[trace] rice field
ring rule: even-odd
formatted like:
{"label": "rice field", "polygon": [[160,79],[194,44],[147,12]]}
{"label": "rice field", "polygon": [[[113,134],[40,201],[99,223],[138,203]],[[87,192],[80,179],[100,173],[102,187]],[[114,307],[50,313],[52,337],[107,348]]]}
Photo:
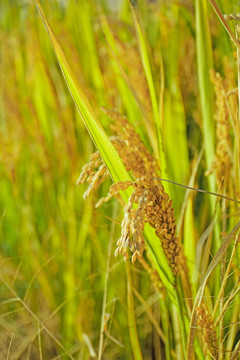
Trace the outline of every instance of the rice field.
{"label": "rice field", "polygon": [[240,356],[240,250],[239,246],[240,226],[239,218],[240,190],[240,16],[240,5],[237,1],[209,0],[137,0],[107,1],[102,0],[60,1],[6,1],[0,1],[0,231],[0,360],[55,360],[59,359],[136,360],[238,360]]}

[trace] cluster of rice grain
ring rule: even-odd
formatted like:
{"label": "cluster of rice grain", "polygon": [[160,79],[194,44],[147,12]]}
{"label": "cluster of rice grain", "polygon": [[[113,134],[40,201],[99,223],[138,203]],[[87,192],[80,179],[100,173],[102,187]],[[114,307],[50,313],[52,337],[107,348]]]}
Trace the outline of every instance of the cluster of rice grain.
{"label": "cluster of rice grain", "polygon": [[219,185],[224,177],[225,184],[228,180],[232,166],[231,144],[229,132],[229,117],[227,104],[227,100],[225,90],[223,84],[223,80],[220,74],[212,70],[211,73],[211,79],[213,83],[216,96],[216,112],[215,116],[216,124],[216,150],[215,159],[212,165],[212,170],[216,172],[217,178]]}
{"label": "cluster of rice grain", "polygon": [[77,185],[87,182],[89,186],[87,190],[84,194],[84,199],[85,199],[91,195],[93,191],[99,188],[99,187],[109,175],[109,173],[106,166],[102,160],[98,151],[97,151],[90,156],[90,162],[85,165],[82,169],[81,173],[77,181]]}
{"label": "cluster of rice grain", "polygon": [[111,127],[111,130],[114,135],[110,138],[123,162],[125,166],[128,171],[132,171],[134,178],[139,178],[144,175],[148,174],[152,176],[156,176],[159,172],[159,168],[158,163],[156,159],[148,150],[142,141],[140,137],[136,132],[134,128],[129,122],[126,117],[121,115],[113,110],[109,110],[103,109],[114,121]]}
{"label": "cluster of rice grain", "polygon": [[219,352],[218,345],[218,341],[216,331],[213,320],[206,307],[203,303],[200,308],[199,306],[196,311],[197,311],[197,321],[198,325],[201,329],[202,333],[202,337],[205,344],[205,355],[210,353],[212,359],[218,360]]}
{"label": "cluster of rice grain", "polygon": [[[140,137],[125,117],[113,110],[104,109],[104,112],[108,114],[114,121],[111,128],[113,134],[110,139],[117,151],[127,170],[132,172],[133,176],[136,178],[149,174],[152,176],[157,176],[159,169],[157,161],[150,153],[143,143]],[[90,185],[84,194],[84,198],[87,198],[93,191],[98,189],[99,187],[109,174],[109,173],[103,161],[100,156],[98,151],[91,155],[89,163],[84,166],[80,175],[77,181],[78,185],[86,182]],[[106,197],[102,198],[97,202],[96,207],[101,206],[103,202],[108,202],[113,195],[109,192]],[[116,193],[116,195],[121,202],[120,198]]]}
{"label": "cluster of rice grain", "polygon": [[[145,223],[149,223],[155,230],[157,235],[161,241],[162,247],[175,276],[179,273],[180,258],[183,258],[183,253],[179,238],[175,235],[176,229],[174,211],[171,200],[161,184],[152,178],[159,172],[159,170],[156,159],[151,155],[132,126],[129,123],[125,117],[112,110],[105,110],[114,120],[114,124],[110,127],[114,135],[111,139],[127,170],[132,172],[137,181],[119,182],[111,186],[109,193],[105,198],[100,199],[96,205],[98,207],[104,202],[109,201],[112,196],[119,197],[118,192],[132,186],[134,189],[127,203],[124,207],[124,218],[121,225],[122,229],[121,236],[117,243],[117,247],[115,255],[122,253],[125,259],[127,255],[128,246],[133,253],[132,258],[133,263],[137,258],[141,258],[145,248],[145,242],[143,234]],[[92,155],[89,164],[85,165],[77,182],[79,184],[86,181],[90,184],[88,190],[85,192],[84,197],[89,196],[93,190],[97,189],[107,176],[108,172],[97,151]]]}
{"label": "cluster of rice grain", "polygon": [[[127,257],[127,248],[129,247],[133,254],[132,259],[133,263],[138,258],[142,256],[145,247],[145,243],[143,233],[145,223],[149,223],[155,230],[157,235],[161,241],[162,247],[175,276],[179,273],[181,261],[183,254],[182,247],[178,238],[175,233],[176,229],[174,211],[171,200],[161,184],[157,183],[151,176],[145,176],[130,184],[134,190],[131,195],[128,202],[124,208],[125,215],[122,224],[122,231],[121,236],[117,243],[118,247],[115,253],[115,255],[122,253],[124,257]],[[125,183],[121,184],[112,184],[110,192],[114,194],[120,190],[126,189]],[[133,205],[137,203],[137,208]]]}

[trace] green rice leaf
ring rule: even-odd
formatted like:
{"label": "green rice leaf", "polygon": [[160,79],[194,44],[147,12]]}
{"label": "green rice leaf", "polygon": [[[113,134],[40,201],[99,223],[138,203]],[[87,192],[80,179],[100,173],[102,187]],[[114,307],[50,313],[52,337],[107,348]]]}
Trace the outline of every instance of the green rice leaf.
{"label": "green rice leaf", "polygon": [[[210,71],[213,67],[213,59],[211,39],[208,18],[207,0],[200,1],[196,0],[195,4],[196,10],[196,37],[197,55],[198,77],[200,95],[203,126],[203,139],[204,143],[206,164],[207,170],[210,170],[215,156],[215,139],[213,103],[213,93],[212,84],[210,80]],[[219,235],[219,229],[217,225],[214,230],[215,235],[214,244],[213,243],[215,251],[220,246]],[[216,182],[214,176],[209,176],[208,179],[209,188],[211,192],[216,192]],[[211,208],[213,212],[215,207],[215,202],[213,198],[211,198]]]}
{"label": "green rice leaf", "polygon": [[122,162],[113,146],[109,140],[95,114],[83,90],[80,86],[74,75],[62,49],[45,16],[38,0],[36,2],[41,16],[52,43],[54,49],[62,72],[76,106],[87,129],[107,166],[112,178],[114,182],[131,180],[131,179],[122,163]]}
{"label": "green rice leaf", "polygon": [[[50,38],[64,77],[76,106],[86,127],[88,130],[106,165],[114,182],[125,181],[129,181],[131,179],[122,162],[115,149],[104,131],[93,110],[83,90],[78,83],[60,45],[45,16],[38,0],[36,0],[36,3],[45,26]],[[154,234],[154,229],[146,224],[145,231],[146,241],[152,257],[161,278],[169,293],[169,294],[175,302],[176,296],[174,286],[175,278],[169,266],[161,246],[159,238]],[[131,193],[131,188],[126,191],[122,191],[121,196],[126,203]]]}
{"label": "green rice leaf", "polygon": [[[139,48],[142,62],[148,85],[152,105],[153,115],[154,120],[156,128],[158,143],[158,154],[160,162],[162,177],[167,178],[167,167],[165,157],[163,144],[161,124],[160,119],[159,108],[154,84],[153,77],[150,65],[149,56],[148,58],[147,48],[143,34],[134,8],[131,4],[132,14],[133,18],[138,41]],[[169,192],[167,186],[166,190]]]}

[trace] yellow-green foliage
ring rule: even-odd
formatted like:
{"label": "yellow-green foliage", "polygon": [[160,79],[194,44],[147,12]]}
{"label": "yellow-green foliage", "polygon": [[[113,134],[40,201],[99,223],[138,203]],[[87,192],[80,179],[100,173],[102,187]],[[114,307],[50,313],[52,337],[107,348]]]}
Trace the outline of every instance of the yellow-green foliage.
{"label": "yellow-green foliage", "polygon": [[[240,11],[235,0],[217,2],[202,0],[180,2],[157,0],[122,1],[84,0],[0,2],[0,220],[0,303],[0,359],[163,359],[238,359],[240,355],[239,320],[239,270],[240,266],[238,208],[229,198],[240,199],[240,132],[238,94],[239,55],[238,40],[233,38],[239,19],[234,14]],[[180,188],[159,178],[222,194],[221,198]],[[232,14],[224,20],[223,14]]]}

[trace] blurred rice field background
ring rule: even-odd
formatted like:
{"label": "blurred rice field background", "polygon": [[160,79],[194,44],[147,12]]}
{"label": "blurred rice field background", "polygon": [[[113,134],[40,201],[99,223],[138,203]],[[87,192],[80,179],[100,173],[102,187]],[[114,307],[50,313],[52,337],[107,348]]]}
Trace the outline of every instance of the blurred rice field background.
{"label": "blurred rice field background", "polygon": [[[103,204],[99,209],[94,208],[98,199],[106,195],[112,182],[109,178],[87,199],[82,199],[87,185],[76,186],[76,182],[83,167],[96,148],[75,106],[58,64],[52,45],[34,1],[2,0],[0,6],[0,258],[1,265],[0,286],[0,359],[146,359],[186,359],[184,350],[187,340],[182,335],[175,305],[171,303],[166,289],[160,280],[157,287],[142,262],[128,263],[134,297],[134,309],[127,300],[130,279],[123,256],[113,257],[121,233],[122,208],[115,199]],[[147,149],[159,159],[159,134],[157,129],[161,128],[168,178],[179,183],[217,192],[238,199],[240,191],[239,160],[239,128],[237,93],[237,50],[210,4],[204,0],[163,1],[133,0],[132,11],[129,1],[80,0],[60,1],[40,1],[45,14],[66,55],[69,63],[107,135],[111,136],[110,126],[113,122],[102,108],[113,109],[125,116],[141,138]],[[212,257],[238,220],[239,212],[234,203],[190,191],[185,199],[186,191],[172,184],[163,184],[173,201],[177,228],[184,249],[194,299],[203,275]],[[212,352],[199,340],[201,351],[196,351],[197,359],[239,359],[239,250],[237,247],[223,297],[236,290],[222,320],[216,324],[219,351]],[[146,46],[157,102],[155,108],[133,16],[134,10],[140,25]],[[219,267],[209,281],[204,297],[210,314],[220,293],[221,273]],[[138,338],[141,351],[137,356],[129,331],[129,312],[134,311]],[[240,4],[233,0],[218,0],[218,4],[223,14],[234,14],[240,11]],[[216,118],[222,115],[225,107],[227,115],[220,122],[228,121],[227,127],[218,127]],[[224,274],[233,248],[231,244],[221,268]],[[218,157],[226,143],[229,154],[225,163]],[[151,267],[150,275],[155,271],[154,265],[144,253],[145,265]],[[158,127],[154,116],[154,111],[160,114]],[[225,94],[221,99],[215,95],[223,89]],[[235,21],[228,23],[235,34]],[[216,322],[222,310],[216,311]],[[187,314],[185,325],[191,320]],[[220,102],[226,98],[226,105]]]}

